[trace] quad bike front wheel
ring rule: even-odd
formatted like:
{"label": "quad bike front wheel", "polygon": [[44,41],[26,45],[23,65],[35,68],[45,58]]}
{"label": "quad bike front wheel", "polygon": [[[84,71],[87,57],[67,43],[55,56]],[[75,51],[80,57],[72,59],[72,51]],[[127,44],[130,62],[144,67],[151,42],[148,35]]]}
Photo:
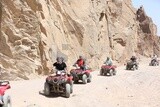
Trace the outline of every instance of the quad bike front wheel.
{"label": "quad bike front wheel", "polygon": [[158,66],[158,63],[156,62],[155,61],[154,66]]}
{"label": "quad bike front wheel", "polygon": [[136,67],[136,70],[138,70],[138,64]]}
{"label": "quad bike front wheel", "polygon": [[92,78],[91,74],[89,74],[87,81],[89,84],[91,82]]}
{"label": "quad bike front wheel", "polygon": [[49,84],[46,82],[45,81],[44,88],[44,94],[47,96],[51,95],[49,94],[51,93]]}
{"label": "quad bike front wheel", "polygon": [[1,107],[12,107],[11,104],[11,99],[9,95],[4,95],[3,98],[4,105]]}
{"label": "quad bike front wheel", "polygon": [[70,92],[71,93],[73,93],[73,82],[72,80],[70,87],[71,85]]}
{"label": "quad bike front wheel", "polygon": [[65,88],[66,90],[65,89],[65,94],[66,98],[69,98],[70,97],[71,89],[71,85],[67,83]]}
{"label": "quad bike front wheel", "polygon": [[133,66],[132,70],[135,71],[137,69],[135,64],[134,66],[133,64]]}
{"label": "quad bike front wheel", "polygon": [[110,76],[113,76],[113,69],[110,69],[109,72]]}
{"label": "quad bike front wheel", "polygon": [[114,68],[113,75],[116,75],[117,72]]}
{"label": "quad bike front wheel", "polygon": [[85,74],[83,74],[82,79],[83,84],[86,84],[87,82],[87,75]]}

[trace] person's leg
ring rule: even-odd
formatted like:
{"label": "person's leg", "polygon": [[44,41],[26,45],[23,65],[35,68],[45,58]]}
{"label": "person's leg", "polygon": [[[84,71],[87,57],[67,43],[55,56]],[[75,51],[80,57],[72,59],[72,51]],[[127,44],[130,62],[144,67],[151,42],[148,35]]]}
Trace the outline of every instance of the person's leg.
{"label": "person's leg", "polygon": [[83,70],[84,70],[83,66],[81,66],[80,69]]}
{"label": "person's leg", "polygon": [[0,104],[3,104],[3,96],[0,96]]}
{"label": "person's leg", "polygon": [[82,68],[81,69],[84,71],[86,70],[86,66],[84,65],[80,67]]}

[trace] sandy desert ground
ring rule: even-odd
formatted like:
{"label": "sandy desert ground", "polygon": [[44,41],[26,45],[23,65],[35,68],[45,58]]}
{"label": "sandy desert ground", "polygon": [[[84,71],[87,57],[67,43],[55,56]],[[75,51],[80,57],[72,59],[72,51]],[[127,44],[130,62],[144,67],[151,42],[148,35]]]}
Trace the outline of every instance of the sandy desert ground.
{"label": "sandy desert ground", "polygon": [[12,106],[15,107],[32,107],[30,106],[37,107],[160,107],[160,66],[156,67],[148,66],[148,61],[141,63],[140,64],[139,70],[135,71],[127,71],[125,70],[125,66],[121,66],[117,68],[117,72],[118,71],[116,76],[109,77],[105,76],[99,76],[99,70],[92,72],[92,82],[85,85],[81,84],[75,84],[74,87],[74,91],[70,98],[66,98],[61,96],[53,97],[47,97],[40,94],[39,95],[39,91],[43,90],[44,83],[45,81],[45,77],[41,78],[42,79],[37,79],[26,81],[15,81],[11,82],[11,88],[9,92],[12,98]]}

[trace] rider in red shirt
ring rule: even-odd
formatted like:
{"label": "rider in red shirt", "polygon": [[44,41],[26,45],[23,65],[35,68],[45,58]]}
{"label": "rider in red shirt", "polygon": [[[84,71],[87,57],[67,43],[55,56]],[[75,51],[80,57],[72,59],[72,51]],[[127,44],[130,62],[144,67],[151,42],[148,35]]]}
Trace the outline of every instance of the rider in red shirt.
{"label": "rider in red shirt", "polygon": [[75,64],[79,67],[81,68],[79,69],[86,70],[86,64],[85,59],[81,56],[79,56],[79,58],[76,62]]}

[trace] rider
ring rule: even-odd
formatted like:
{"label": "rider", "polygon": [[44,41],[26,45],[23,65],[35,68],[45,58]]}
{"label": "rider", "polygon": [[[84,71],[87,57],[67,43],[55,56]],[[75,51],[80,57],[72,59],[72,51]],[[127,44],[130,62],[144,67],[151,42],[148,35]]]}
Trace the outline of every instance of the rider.
{"label": "rider", "polygon": [[79,67],[81,68],[79,69],[86,70],[86,63],[85,59],[81,56],[78,57],[80,58],[76,61],[75,65]]}
{"label": "rider", "polygon": [[137,58],[134,56],[133,56],[129,59],[133,62],[137,62]]}
{"label": "rider", "polygon": [[[65,62],[64,63],[64,58],[62,57],[57,57],[56,61],[57,60],[58,61],[53,64],[53,65],[56,69],[58,71],[64,71],[66,74],[67,70],[67,66]],[[56,73],[57,75],[57,72]]]}
{"label": "rider", "polygon": [[157,55],[155,53],[152,58],[152,60],[157,62]]}
{"label": "rider", "polygon": [[157,60],[157,55],[155,53],[152,58],[153,59]]}
{"label": "rider", "polygon": [[103,63],[109,66],[112,66],[113,62],[112,64],[112,59],[108,57],[107,57],[106,61]]}

